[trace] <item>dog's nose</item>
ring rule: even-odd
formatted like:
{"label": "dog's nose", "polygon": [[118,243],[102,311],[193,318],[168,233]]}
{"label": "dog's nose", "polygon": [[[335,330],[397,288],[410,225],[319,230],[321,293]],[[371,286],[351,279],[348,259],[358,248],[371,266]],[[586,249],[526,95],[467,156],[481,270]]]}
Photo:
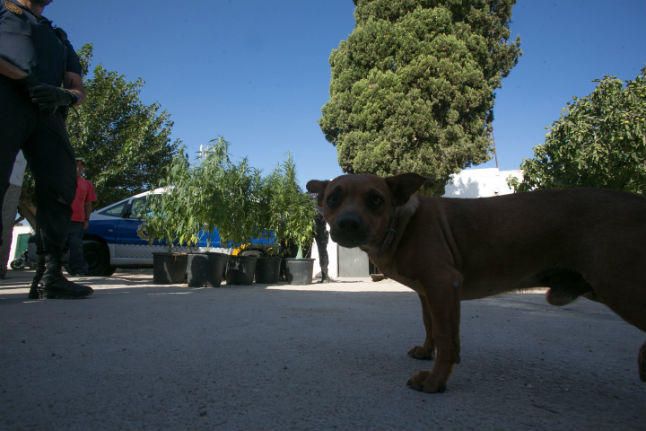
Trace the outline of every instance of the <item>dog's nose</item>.
{"label": "dog's nose", "polygon": [[358,214],[354,213],[347,213],[337,219],[337,225],[339,229],[345,233],[350,234],[358,232],[361,228],[361,219]]}

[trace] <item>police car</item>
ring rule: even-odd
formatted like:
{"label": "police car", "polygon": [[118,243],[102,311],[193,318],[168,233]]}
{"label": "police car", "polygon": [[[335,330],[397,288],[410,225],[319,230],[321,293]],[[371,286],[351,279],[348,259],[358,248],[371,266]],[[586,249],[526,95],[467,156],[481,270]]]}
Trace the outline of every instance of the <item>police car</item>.
{"label": "police car", "polygon": [[[88,228],[84,236],[84,255],[88,264],[89,273],[92,275],[109,276],[113,274],[117,267],[150,267],[153,263],[153,252],[164,252],[169,248],[162,242],[155,241],[151,246],[147,238],[144,223],[144,216],[148,208],[147,201],[151,195],[164,193],[165,189],[161,188],[135,195],[94,211],[91,215]],[[218,232],[215,228],[211,234],[211,247],[220,252],[227,252],[229,248],[220,248],[220,237]],[[271,244],[273,240],[271,235],[267,238],[250,240],[251,244],[258,248]],[[196,248],[201,249],[207,247],[207,233],[200,232]],[[176,247],[180,251],[186,248]]]}
{"label": "police car", "polygon": [[143,267],[152,265],[152,253],[156,251],[163,251],[166,247],[162,245],[150,245],[141,233],[141,229],[147,200],[151,194],[163,193],[163,189],[156,190],[142,193],[117,202],[97,210],[91,214],[88,228],[84,236],[84,253],[90,274],[107,276],[112,275],[117,267]]}

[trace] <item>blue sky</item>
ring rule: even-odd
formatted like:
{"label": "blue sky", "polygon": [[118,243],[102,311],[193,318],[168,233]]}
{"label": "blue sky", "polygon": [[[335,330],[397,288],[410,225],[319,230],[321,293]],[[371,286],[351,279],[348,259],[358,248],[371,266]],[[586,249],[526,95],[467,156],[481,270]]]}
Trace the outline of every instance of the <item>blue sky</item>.
{"label": "blue sky", "polygon": [[[159,102],[170,114],[174,122],[173,137],[181,139],[194,156],[199,146],[219,135],[231,142],[231,153],[237,158],[248,156],[252,164],[267,173],[292,152],[296,162],[300,183],[312,178],[330,178],[340,174],[334,147],[326,141],[318,125],[321,108],[328,99],[330,72],[328,61],[330,53],[354,28],[352,0],[113,0],[107,1],[55,0],[44,14],[66,30],[76,48],[87,42],[94,44],[94,62],[124,74],[131,80],[142,78],[146,83],[141,96],[146,103]],[[532,147],[543,142],[546,131],[573,96],[586,96],[594,87],[594,80],[610,74],[625,80],[633,79],[646,64],[646,0],[518,0],[513,11],[511,27],[513,37],[520,36],[523,55],[497,92],[494,131],[501,169],[517,169],[524,158],[532,157]],[[482,167],[494,167],[493,160]]]}

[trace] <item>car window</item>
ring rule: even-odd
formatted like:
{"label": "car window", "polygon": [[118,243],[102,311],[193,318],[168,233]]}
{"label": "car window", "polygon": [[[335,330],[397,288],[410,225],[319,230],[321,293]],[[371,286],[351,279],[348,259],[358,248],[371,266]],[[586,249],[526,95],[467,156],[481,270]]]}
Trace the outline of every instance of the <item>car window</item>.
{"label": "car window", "polygon": [[102,214],[115,217],[122,217],[123,212],[127,202],[123,202],[123,203],[118,204],[111,207],[103,211]]}
{"label": "car window", "polygon": [[145,195],[144,197],[136,198],[132,200],[129,218],[132,219],[143,219],[148,209],[147,201],[147,197]]}

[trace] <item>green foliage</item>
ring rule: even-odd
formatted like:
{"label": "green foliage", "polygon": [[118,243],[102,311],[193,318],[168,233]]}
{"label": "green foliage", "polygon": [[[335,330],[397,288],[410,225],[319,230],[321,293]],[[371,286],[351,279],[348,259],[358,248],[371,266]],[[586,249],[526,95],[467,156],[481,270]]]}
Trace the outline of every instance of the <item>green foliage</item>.
{"label": "green foliage", "polygon": [[[94,69],[90,77],[84,80],[87,96],[84,103],[70,111],[67,124],[71,142],[77,155],[87,160],[87,175],[95,184],[98,199],[97,206],[101,206],[146,190],[159,182],[164,172],[163,168],[168,165],[175,154],[179,145],[179,141],[171,141],[170,135],[173,124],[168,113],[162,110],[158,103],[147,105],[140,100],[140,93],[144,83],[141,79],[131,82],[118,72],[108,70],[99,64]],[[92,45],[86,44],[78,51],[84,72],[88,73],[92,58]]]}
{"label": "green foliage", "polygon": [[491,130],[494,91],[515,64],[520,53],[518,40],[510,45],[508,25],[514,0],[471,0],[467,1],[435,0],[355,0],[356,29],[330,56],[332,75],[329,100],[323,109],[320,125],[327,139],[336,146],[340,165],[345,172],[369,172],[382,175],[415,172],[431,178],[436,191],[441,191],[451,174],[472,164],[487,161],[492,143]]}
{"label": "green foliage", "polygon": [[646,66],[635,79],[626,83],[614,77],[603,77],[590,95],[579,99],[575,98],[567,106],[559,120],[553,123],[544,143],[534,148],[534,158],[524,161],[521,166],[524,179],[515,186],[516,190],[523,191],[541,188],[556,188],[582,186],[610,188],[646,194]]}
{"label": "green foliage", "polygon": [[294,161],[291,156],[264,179],[259,170],[251,166],[246,157],[237,163],[232,162],[229,153],[229,143],[220,137],[198,166],[190,167],[183,148],[165,170],[159,185],[167,191],[149,198],[149,208],[145,221],[145,229],[150,241],[163,240],[170,246],[174,244],[193,246],[197,243],[200,229],[210,232],[216,227],[219,232],[222,246],[244,244],[252,238],[258,238],[272,230],[278,240],[299,245],[305,248],[313,239],[315,210],[313,201],[298,186]]}
{"label": "green foliage", "polygon": [[247,157],[236,163],[232,162],[229,153],[229,143],[224,139],[220,137],[216,142],[207,152],[199,167],[195,168],[192,177],[192,187],[195,191],[195,199],[194,212],[206,230],[218,229],[223,247],[229,243],[240,244],[260,235],[262,223],[260,216],[261,186],[262,181],[259,169],[250,166]]}
{"label": "green foliage", "polygon": [[[200,164],[194,169],[190,187],[193,191],[193,214],[200,221],[205,232],[211,232],[225,222],[228,216],[227,202],[225,198],[226,193],[223,187],[226,182],[227,173],[230,169],[231,162],[228,150],[230,144],[222,138],[218,138],[217,142],[208,150]],[[207,240],[207,246],[212,247],[210,234]]]}
{"label": "green foliage", "polygon": [[228,163],[219,184],[222,199],[221,218],[216,221],[222,243],[232,242],[236,244],[240,244],[260,235],[262,230],[262,220],[260,220],[259,204],[260,200],[261,178],[260,171],[249,164],[248,159],[244,158],[239,163]]}
{"label": "green foliage", "polygon": [[159,185],[165,189],[165,193],[151,195],[148,200],[148,209],[144,221],[145,231],[150,243],[164,240],[170,252],[175,245],[186,246],[196,245],[198,239],[197,235],[201,226],[200,214],[192,210],[199,193],[193,186],[193,176],[188,159],[182,148],[168,166],[163,169],[164,176]]}
{"label": "green foliage", "polygon": [[289,244],[293,243],[304,249],[310,246],[314,235],[314,218],[316,214],[314,202],[307,194],[302,191],[297,182],[296,167],[291,154],[287,160],[277,167],[264,181],[264,190],[267,227],[274,232],[279,243]]}

